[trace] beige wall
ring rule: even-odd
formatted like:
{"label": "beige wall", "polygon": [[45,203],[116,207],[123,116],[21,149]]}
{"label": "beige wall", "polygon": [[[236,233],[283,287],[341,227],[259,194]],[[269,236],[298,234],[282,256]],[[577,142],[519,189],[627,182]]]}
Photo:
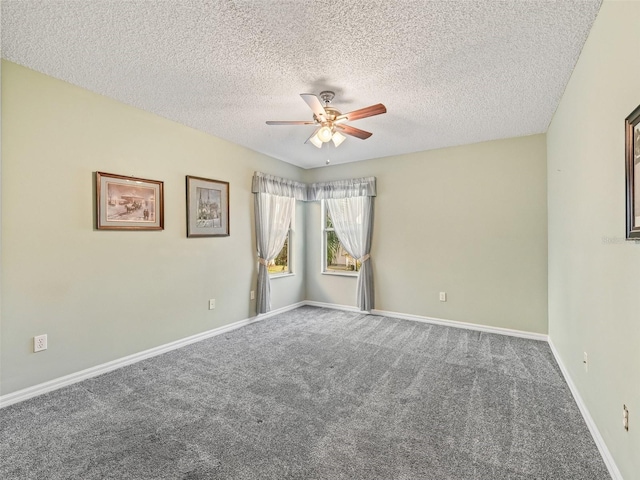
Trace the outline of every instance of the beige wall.
{"label": "beige wall", "polygon": [[[250,301],[250,290],[255,289],[256,271],[251,180],[254,169],[299,180],[303,174],[301,169],[7,62],[2,67],[2,272],[1,387],[4,394],[255,315],[255,302]],[[93,188],[95,170],[165,181],[165,230],[157,232],[96,231],[94,227]],[[186,238],[185,201],[185,174],[230,181],[230,238]],[[279,308],[305,299],[303,248],[304,228],[296,248],[296,276],[273,280],[273,308]],[[50,349],[33,355],[32,336],[47,333]],[[208,298],[217,298],[217,309],[208,311]],[[298,208],[298,225],[304,225],[304,208]]]}
{"label": "beige wall", "polygon": [[[2,395],[255,315],[255,304],[248,299],[256,279],[251,178],[254,169],[307,181],[368,175],[378,176],[379,195],[377,199],[373,255],[378,309],[544,333],[546,329],[546,232],[544,135],[500,141],[306,171],[15,65],[3,62],[2,295]],[[93,173],[97,170],[165,181],[165,230],[161,232],[115,232],[94,230]],[[298,203],[293,257],[295,276],[272,280],[273,307],[278,308],[307,299],[355,306],[355,278],[320,276],[320,205]],[[231,183],[231,237],[186,239],[184,175],[222,179]],[[49,335],[49,350],[33,355],[32,336],[45,333]],[[448,303],[438,302],[438,291],[448,292]],[[217,309],[207,310],[208,298],[217,298]]]}
{"label": "beige wall", "polygon": [[[640,242],[625,241],[625,200],[624,119],[640,102],[640,2],[619,2],[605,1],[594,25],[548,132],[549,252],[549,304],[550,336],[626,480],[640,479],[640,312]],[[631,429],[626,433],[622,427],[622,404],[630,408]],[[585,372],[582,364],[583,352],[588,352],[589,372]]]}
{"label": "beige wall", "polygon": [[[376,293],[376,309],[541,333],[547,333],[547,228],[545,135],[536,135],[321,168],[304,172],[307,181],[320,181],[373,175],[377,177],[378,195],[376,199],[372,256]],[[308,205],[307,230],[307,291],[309,300],[354,306],[356,278],[320,275],[320,204]],[[447,292],[448,302],[439,302],[440,291]]]}

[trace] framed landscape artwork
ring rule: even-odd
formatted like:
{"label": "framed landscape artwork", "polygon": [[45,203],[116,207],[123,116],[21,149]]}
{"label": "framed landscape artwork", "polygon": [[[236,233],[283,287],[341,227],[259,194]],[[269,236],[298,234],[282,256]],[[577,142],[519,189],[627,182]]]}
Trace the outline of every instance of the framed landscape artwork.
{"label": "framed landscape artwork", "polygon": [[229,222],[229,182],[191,176],[186,176],[187,214],[187,237],[213,237],[230,235]]}
{"label": "framed landscape artwork", "polygon": [[625,119],[625,145],[626,167],[626,238],[632,240],[640,240],[640,105]]}
{"label": "framed landscape artwork", "polygon": [[96,172],[96,207],[97,229],[112,230],[162,230],[164,226],[164,211],[163,182],[100,172]]}

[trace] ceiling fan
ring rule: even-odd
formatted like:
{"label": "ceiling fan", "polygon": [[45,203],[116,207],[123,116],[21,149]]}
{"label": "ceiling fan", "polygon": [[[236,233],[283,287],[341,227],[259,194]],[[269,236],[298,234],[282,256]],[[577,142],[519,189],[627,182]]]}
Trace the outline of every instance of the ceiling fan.
{"label": "ceiling fan", "polygon": [[353,136],[362,139],[367,139],[373,134],[343,123],[386,113],[386,107],[381,103],[343,114],[335,108],[329,105],[336,94],[332,91],[322,91],[319,96],[312,94],[301,94],[302,98],[309,106],[313,112],[313,121],[267,121],[267,125],[313,125],[317,127],[313,134],[304,143],[311,142],[316,148],[321,148],[323,144],[332,141],[337,148],[346,138],[343,134]]}

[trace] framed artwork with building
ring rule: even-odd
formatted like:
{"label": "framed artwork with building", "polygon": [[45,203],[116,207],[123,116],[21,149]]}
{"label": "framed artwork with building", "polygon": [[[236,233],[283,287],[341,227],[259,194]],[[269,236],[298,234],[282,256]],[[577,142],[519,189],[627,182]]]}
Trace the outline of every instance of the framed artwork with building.
{"label": "framed artwork with building", "polygon": [[640,240],[640,105],[625,119],[625,146],[626,168],[626,238],[630,240]]}
{"label": "framed artwork with building", "polygon": [[164,209],[163,182],[100,172],[96,172],[96,225],[98,230],[164,230]]}
{"label": "framed artwork with building", "polygon": [[229,200],[229,186],[228,182],[187,175],[186,180],[187,230],[187,237],[217,237],[230,235]]}

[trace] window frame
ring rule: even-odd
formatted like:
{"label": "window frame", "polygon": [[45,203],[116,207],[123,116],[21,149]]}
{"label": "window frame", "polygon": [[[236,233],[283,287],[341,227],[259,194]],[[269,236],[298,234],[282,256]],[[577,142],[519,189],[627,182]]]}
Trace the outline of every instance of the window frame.
{"label": "window frame", "polygon": [[359,270],[348,271],[332,270],[328,269],[327,260],[327,232],[336,230],[333,228],[327,228],[327,221],[328,209],[325,200],[321,200],[321,266],[321,274],[325,275],[336,276],[353,277],[357,278],[359,274]]}

